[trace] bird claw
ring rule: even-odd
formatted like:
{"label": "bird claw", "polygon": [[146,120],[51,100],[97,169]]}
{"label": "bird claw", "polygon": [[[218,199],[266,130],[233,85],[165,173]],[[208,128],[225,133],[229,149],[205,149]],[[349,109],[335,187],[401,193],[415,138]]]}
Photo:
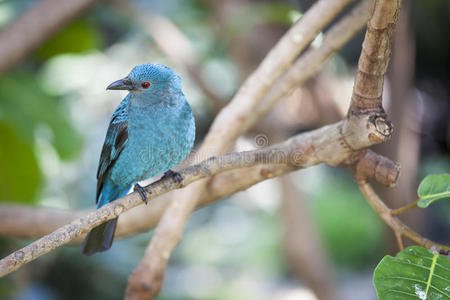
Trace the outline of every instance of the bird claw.
{"label": "bird claw", "polygon": [[164,173],[164,174],[161,178],[161,180],[169,177],[173,178],[173,180],[181,186],[182,186],[183,178],[181,174],[177,172],[171,171],[173,170],[169,170]]}
{"label": "bird claw", "polygon": [[140,185],[137,182],[134,187],[134,191],[138,192],[140,194],[142,201],[146,204],[148,204],[148,198],[146,194],[146,190]]}

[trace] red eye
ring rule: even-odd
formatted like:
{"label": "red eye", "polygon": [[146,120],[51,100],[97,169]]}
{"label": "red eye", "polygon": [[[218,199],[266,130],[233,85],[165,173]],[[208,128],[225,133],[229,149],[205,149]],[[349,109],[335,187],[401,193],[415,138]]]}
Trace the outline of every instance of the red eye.
{"label": "red eye", "polygon": [[147,89],[150,85],[150,83],[148,82],[144,82],[140,85],[145,89]]}

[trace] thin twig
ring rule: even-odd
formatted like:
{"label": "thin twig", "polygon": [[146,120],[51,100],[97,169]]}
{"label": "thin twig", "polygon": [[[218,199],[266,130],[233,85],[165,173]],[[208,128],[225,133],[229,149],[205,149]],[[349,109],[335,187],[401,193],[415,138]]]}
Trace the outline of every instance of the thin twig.
{"label": "thin twig", "polygon": [[[76,219],[86,215],[92,211],[69,211],[39,207],[32,207],[13,205],[0,205],[0,236],[35,238],[41,237]],[[227,171],[214,176],[208,185],[206,190],[202,195],[196,208],[200,207],[243,190],[263,180],[281,175],[294,169],[286,165],[261,165],[248,168]],[[169,193],[152,200],[152,205],[144,206],[125,212],[119,219],[116,237],[127,236],[146,231],[155,227],[158,223],[163,213],[173,199]],[[387,186],[393,186],[399,173],[399,167],[393,162],[367,149],[363,154],[351,154],[340,167],[355,165],[355,171],[367,178],[372,178],[378,182]],[[85,235],[81,235],[70,242],[81,242]]]}
{"label": "thin twig", "polygon": [[394,231],[394,232],[399,249],[401,252],[404,248],[404,246],[401,233],[397,231]]}
{"label": "thin twig", "polygon": [[373,208],[389,227],[397,233],[409,239],[419,245],[423,247],[428,248],[434,247],[439,250],[450,251],[450,247],[430,240],[422,236],[410,228],[406,225],[399,219],[391,215],[390,212],[391,211],[375,192],[370,184],[365,180],[357,180],[360,189],[368,202]]}
{"label": "thin twig", "polygon": [[391,215],[396,215],[401,214],[417,206],[417,204],[420,199],[416,199],[415,201],[404,206],[396,209],[392,209],[390,212]]}
{"label": "thin twig", "polygon": [[[56,230],[60,227],[77,219],[87,215],[94,210],[80,210],[76,211],[42,207],[34,207],[19,205],[0,204],[0,236],[4,237],[35,238],[39,238]],[[202,195],[196,208],[202,207],[222,198],[246,189],[255,184],[264,180],[281,175],[293,170],[293,166],[283,165],[258,165],[256,166],[226,171],[222,173],[214,175],[206,191]],[[157,225],[163,213],[173,199],[170,192],[152,200],[151,205],[144,206],[142,205],[137,209],[126,211],[119,219],[118,226],[116,230],[115,237],[131,236],[137,233],[149,231]],[[82,234],[70,242],[80,243],[84,239],[85,235]]]}

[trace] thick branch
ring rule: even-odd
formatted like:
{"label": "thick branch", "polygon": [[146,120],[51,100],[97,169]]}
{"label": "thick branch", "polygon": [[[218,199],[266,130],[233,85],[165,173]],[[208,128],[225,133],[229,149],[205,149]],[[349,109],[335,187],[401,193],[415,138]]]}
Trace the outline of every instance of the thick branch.
{"label": "thick branch", "polygon": [[43,236],[76,219],[86,215],[93,210],[77,211],[64,210],[40,207],[0,204],[0,236],[5,237],[32,238],[38,238]]}
{"label": "thick branch", "polygon": [[349,117],[353,116],[357,116],[361,114],[374,113],[385,114],[382,105],[382,97],[384,78],[389,62],[391,55],[391,46],[392,38],[401,4],[401,0],[376,0],[372,8],[371,17],[367,25],[367,29],[358,65],[358,70],[355,81],[350,107],[348,113]]}
{"label": "thick branch", "polygon": [[406,237],[417,244],[424,247],[429,248],[436,248],[439,250],[450,251],[450,247],[430,240],[422,236],[410,228],[397,218],[391,215],[391,210],[385,204],[378,196],[373,189],[369,183],[365,180],[359,179],[357,182],[362,192],[366,199],[372,207],[380,216],[388,226],[392,228],[396,234],[402,236]]}
{"label": "thick branch", "polygon": [[55,33],[90,6],[96,2],[95,0],[79,0],[75,1],[69,0],[41,0],[35,4],[12,23],[0,31],[0,74],[11,68],[53,35]]}
{"label": "thick branch", "polygon": [[[6,205],[0,205],[0,236],[12,237],[35,238],[41,237],[76,219],[86,215],[92,211],[65,211],[56,209]],[[281,175],[293,170],[289,165],[261,165],[242,169],[227,171],[213,176],[201,198],[196,208],[200,207],[243,190],[261,181]],[[172,200],[171,193],[153,199],[151,205],[141,207],[126,212],[121,216],[116,233],[116,237],[127,236],[152,229],[156,226],[165,210]],[[394,186],[399,173],[399,169],[397,164],[369,150],[364,150],[351,155],[339,166],[354,168],[358,173],[359,165],[365,166],[358,177],[371,178],[387,186]],[[85,235],[81,235],[71,242],[81,242]],[[367,155],[360,155],[367,152],[371,154]]]}

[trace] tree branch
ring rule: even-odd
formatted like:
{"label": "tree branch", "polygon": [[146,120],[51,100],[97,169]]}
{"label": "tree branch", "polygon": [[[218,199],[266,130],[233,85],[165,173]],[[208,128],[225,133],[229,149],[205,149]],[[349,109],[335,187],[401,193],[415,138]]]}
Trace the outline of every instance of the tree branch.
{"label": "tree branch", "polygon": [[356,75],[354,87],[348,114],[349,117],[356,116],[363,114],[375,113],[384,116],[384,111],[382,105],[382,97],[384,78],[389,62],[391,55],[391,48],[392,38],[401,5],[401,0],[375,0],[371,12],[371,17],[367,25],[367,29],[358,64],[358,71]]}
{"label": "tree branch", "polygon": [[396,209],[392,209],[390,213],[392,215],[396,215],[401,214],[417,206],[418,202],[421,199],[419,198],[413,202],[401,207]]}
{"label": "tree branch", "polygon": [[[13,205],[0,205],[0,236],[7,237],[32,238],[38,238],[48,234],[62,226],[95,210],[69,211],[56,209]],[[205,191],[202,195],[197,207],[198,208],[222,198],[243,190],[261,181],[281,175],[293,169],[286,165],[260,165],[247,168],[227,171],[213,176]],[[155,227],[159,221],[163,213],[172,200],[171,194],[169,193],[153,199],[151,205],[141,206],[137,209],[126,211],[119,219],[115,237],[120,237],[127,236],[141,232],[145,232]],[[84,238],[84,233],[70,242],[81,242]]]}
{"label": "tree branch", "polygon": [[[48,234],[62,226],[86,215],[95,210],[81,211],[67,211],[55,209],[24,206],[0,205],[0,236],[11,237],[34,238],[38,238]],[[292,167],[285,165],[259,165],[251,167],[227,171],[213,176],[205,192],[202,196],[198,204],[197,209],[224,197],[230,196],[235,193],[246,189],[255,184],[264,180],[279,176],[293,170]],[[159,221],[162,214],[173,199],[170,193],[159,196],[151,201],[151,205],[141,206],[137,209],[130,210],[123,213],[119,219],[118,227],[115,236],[120,237],[132,235],[141,232],[145,232],[155,227]],[[83,233],[71,241],[80,243],[85,237]]]}
{"label": "tree branch", "polygon": [[30,206],[18,205],[0,204],[0,236],[5,237],[32,238],[38,238],[49,233],[66,224],[89,213],[94,210],[86,210],[74,211]]}
{"label": "tree branch", "polygon": [[430,248],[436,248],[439,250],[450,251],[450,247],[430,240],[422,236],[410,228],[397,218],[391,215],[391,211],[385,204],[378,196],[375,192],[370,184],[365,180],[359,179],[357,182],[361,191],[368,202],[377,213],[384,221],[395,233],[397,235],[406,237],[417,244],[423,247]]}
{"label": "tree branch", "polygon": [[400,173],[400,165],[385,157],[376,153],[369,149],[356,152],[345,161],[341,166],[351,168],[354,172],[357,179],[374,178],[380,183],[386,186],[390,187],[394,187]]}
{"label": "tree branch", "polygon": [[0,74],[11,68],[18,63],[30,53],[47,40],[55,33],[62,28],[74,18],[81,14],[83,11],[96,2],[95,0],[80,0],[76,1],[68,0],[41,0],[35,4],[12,23],[0,31]]}
{"label": "tree branch", "polygon": [[[8,237],[37,238],[48,234],[66,224],[95,210],[71,211],[45,208],[9,205],[0,205],[0,236]],[[292,168],[286,165],[262,165],[223,172],[212,177],[196,208],[209,204],[217,200],[243,190],[261,181],[281,175],[293,170]],[[169,193],[153,199],[151,205],[144,206],[125,212],[119,219],[118,227],[116,231],[116,237],[128,236],[136,233],[148,231],[156,226],[165,210],[172,200],[171,194]],[[399,173],[399,169],[397,164],[371,151],[367,150],[352,154],[339,166],[352,168],[365,178],[371,178],[387,186],[394,186]],[[85,236],[82,234],[70,242],[81,242]],[[367,166],[360,171],[360,165]],[[366,151],[367,155],[360,155]]]}
{"label": "tree branch", "polygon": [[[388,65],[391,54],[391,47],[392,37],[400,10],[401,0],[377,0],[374,3],[365,38],[363,43],[363,47],[358,65],[358,72],[356,76],[354,88],[352,96],[352,101],[348,113],[349,124],[356,122],[363,116],[367,116],[374,119],[375,124],[379,123],[380,131],[385,131],[389,136],[392,131],[392,127],[389,121],[385,120],[385,114],[382,105],[382,97],[384,76]],[[369,203],[380,216],[394,231],[400,248],[403,248],[403,243],[400,237],[404,236],[424,247],[429,248],[435,247],[441,250],[450,251],[449,247],[432,241],[423,237],[403,223],[397,218],[392,216],[392,212],[378,196],[365,178],[365,174],[370,174],[370,171],[365,171],[366,166],[371,170],[377,170],[381,173],[387,175],[379,169],[391,164],[389,160],[384,163],[382,159],[378,159],[379,163],[372,163],[367,159],[364,164],[355,168],[355,177],[362,192]],[[376,140],[379,137],[371,137]],[[378,164],[380,168],[375,167]],[[400,211],[405,210],[402,207]],[[396,166],[397,170],[400,168]]]}

